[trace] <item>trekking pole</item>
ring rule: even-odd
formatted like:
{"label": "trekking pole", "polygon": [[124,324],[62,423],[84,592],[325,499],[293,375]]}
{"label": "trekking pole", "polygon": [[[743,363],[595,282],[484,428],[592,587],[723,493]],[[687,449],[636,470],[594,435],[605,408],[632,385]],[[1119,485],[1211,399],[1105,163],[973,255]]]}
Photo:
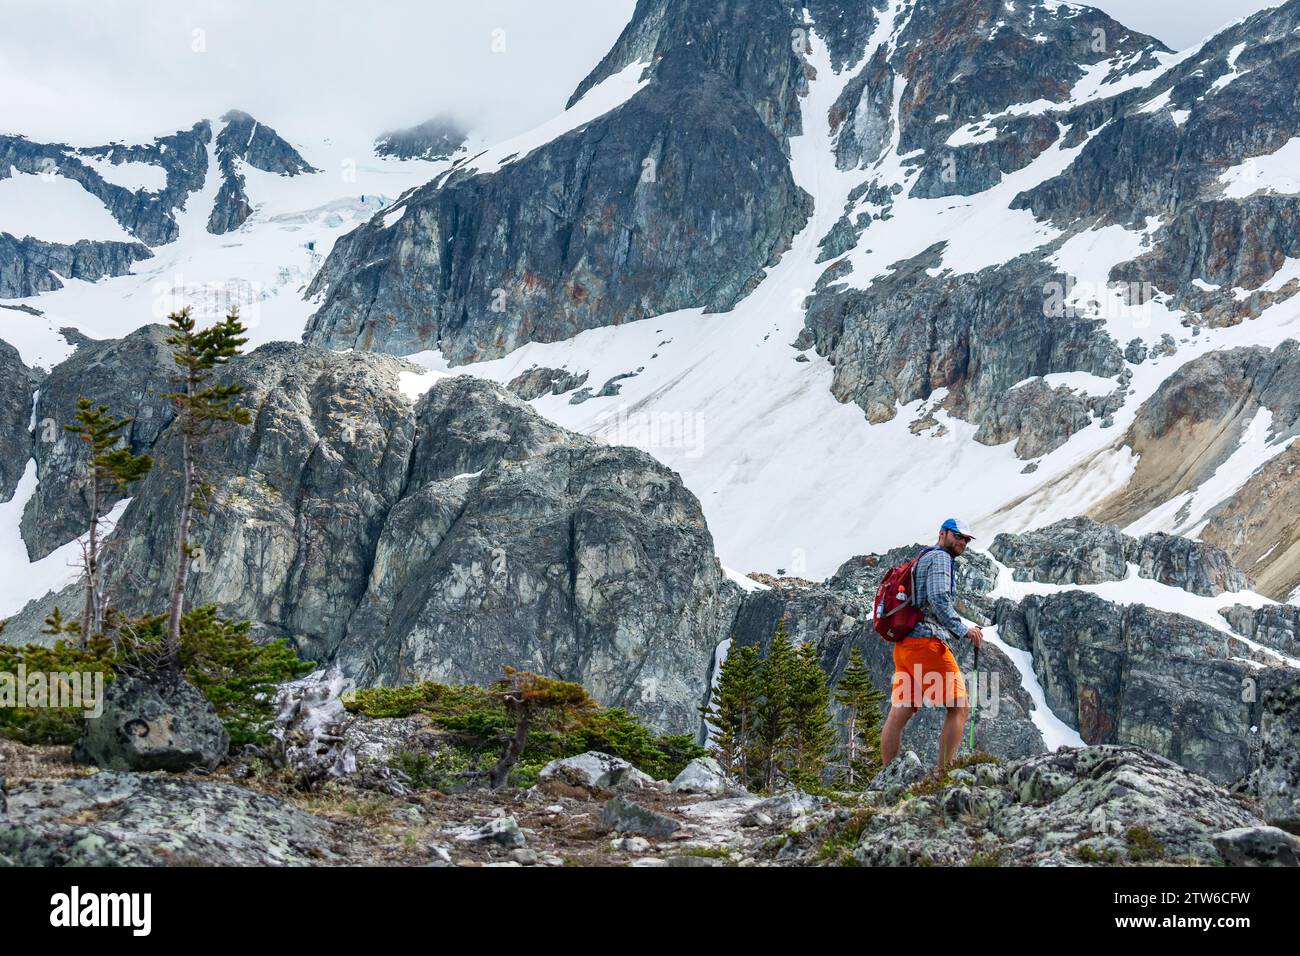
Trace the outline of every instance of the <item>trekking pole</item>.
{"label": "trekking pole", "polygon": [[978,645],[974,651],[974,678],[973,682],[975,689],[971,703],[971,712],[969,732],[969,749],[972,754],[974,753],[974,739],[979,676],[978,670],[979,648]]}

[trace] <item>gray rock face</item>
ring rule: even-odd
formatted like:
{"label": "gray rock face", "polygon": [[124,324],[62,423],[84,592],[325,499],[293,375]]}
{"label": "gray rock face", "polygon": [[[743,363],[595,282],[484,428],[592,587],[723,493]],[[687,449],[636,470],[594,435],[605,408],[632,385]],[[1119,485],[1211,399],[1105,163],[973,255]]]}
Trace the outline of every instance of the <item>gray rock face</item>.
{"label": "gray rock face", "polygon": [[1193,620],[1140,605],[1118,606],[1086,592],[1067,591],[1045,597],[1032,595],[1020,602],[1000,601],[995,612],[1000,635],[1008,644],[1032,652],[1034,670],[1050,708],[1089,744],[1118,743],[1137,744],[1225,785],[1240,778],[1249,768],[1251,728],[1258,720],[1258,706],[1243,699],[1257,672],[1250,660],[1255,654],[1234,638]]}
{"label": "gray rock face", "polygon": [[[1001,778],[986,776],[981,782],[962,782],[935,795],[919,796],[873,815],[853,856],[863,865],[965,865],[978,855],[1012,865],[1077,865],[1085,861],[1080,852],[1097,862],[1192,862],[1204,865],[1220,862],[1214,836],[1229,828],[1258,826],[1260,821],[1251,811],[1210,782],[1166,759],[1136,747],[1100,746],[1077,749],[1063,749],[1010,762]],[[952,816],[967,814],[968,826],[951,826]]]}
{"label": "gray rock face", "polygon": [[[580,84],[568,103],[571,107],[595,85],[635,62],[654,63],[692,46],[701,57],[700,67],[716,74],[727,82],[778,139],[801,131],[798,95],[806,88],[805,65],[796,49],[799,37],[793,32],[803,26],[791,4],[778,0],[639,0],[631,20],[609,53]],[[826,7],[842,5],[831,1]]]}
{"label": "gray rock face", "polygon": [[[1025,379],[1078,369],[1109,379],[1123,371],[1123,356],[1100,322],[1082,317],[1045,315],[1045,288],[1068,279],[1026,257],[975,274],[930,276],[939,263],[938,247],[902,263],[863,291],[832,284],[813,295],[805,319],[820,353],[834,365],[832,392],[839,401],[858,403],[872,423],[893,419],[897,404],[927,398],[938,388],[950,390],[942,406],[959,417],[985,423],[976,437],[990,444],[1023,434],[1016,453],[1022,457],[1035,457],[1056,446],[1090,421],[1091,403],[1058,389],[1046,406],[1032,407],[1043,386],[1025,385],[1007,392]],[[899,314],[916,318],[900,324]],[[1035,389],[1023,397],[1016,394],[1024,388]],[[1025,349],[1025,341],[1037,343],[1034,349]]]}
{"label": "gray rock face", "polygon": [[721,795],[728,790],[729,786],[722,768],[714,758],[696,758],[689,762],[671,783],[669,788],[673,792],[706,793],[712,795]]}
{"label": "gray rock face", "polygon": [[995,401],[982,421],[975,438],[984,444],[995,445],[1016,439],[1015,454],[1022,459],[1032,459],[1046,454],[1063,444],[1073,434],[1090,424],[1093,419],[1092,409],[1096,400],[1065,387],[1051,388],[1040,378],[1006,392]]}
{"label": "gray rock face", "polygon": [[[63,426],[75,423],[77,402],[82,395],[107,406],[114,417],[135,419],[124,431],[133,454],[148,453],[174,415],[170,401],[162,396],[172,389],[175,372],[165,326],[148,325],[119,340],[83,341],[75,353],[52,371],[42,384],[35,411],[37,429],[33,446],[40,484],[24,511],[21,526],[30,560],[37,560],[86,531],[89,503],[86,485],[87,456],[85,443]],[[105,513],[121,497],[110,493],[103,503]]]}
{"label": "gray rock face", "polygon": [[1257,750],[1252,753],[1250,770],[1242,782],[1242,789],[1258,799],[1263,817],[1268,823],[1300,835],[1300,674],[1292,667],[1274,667],[1259,673],[1257,694],[1259,703]]}
{"label": "gray rock face", "polygon": [[[1255,430],[1268,427],[1262,438],[1274,446],[1300,431],[1300,343],[1289,339],[1276,348],[1254,347],[1215,351],[1189,361],[1172,374],[1142,406],[1123,440],[1140,458],[1128,485],[1095,507],[1090,513],[1099,520],[1125,525],[1209,479]],[[1295,452],[1288,448],[1257,469],[1240,490],[1210,510],[1201,522],[1182,512],[1175,516],[1174,532],[1190,533],[1198,523],[1197,538],[1222,550],[1254,580],[1259,591],[1282,601],[1300,584],[1300,550],[1294,546],[1300,531],[1293,517],[1293,507],[1300,498]]]}
{"label": "gray rock face", "polygon": [[1176,535],[1161,533],[1143,535],[1128,554],[1128,560],[1138,565],[1140,576],[1178,587],[1203,596],[1216,596],[1225,592],[1234,592],[1249,589],[1252,584],[1248,577],[1233,564],[1227,553],[1218,547]]}
{"label": "gray rock face", "polygon": [[62,277],[95,281],[107,276],[118,276],[127,274],[135,262],[153,257],[153,253],[141,243],[84,240],[71,244],[45,242],[29,237],[18,238],[0,231],[0,298],[22,298],[64,287]]}
{"label": "gray rock face", "polygon": [[591,794],[618,789],[632,789],[653,788],[654,780],[627,761],[598,751],[590,751],[577,756],[552,760],[539,772],[538,783],[539,788],[549,793],[567,793],[573,790]]}
{"label": "gray rock face", "polygon": [[[1242,199],[1213,199],[1179,211],[1150,252],[1114,269],[1111,279],[1166,294],[1170,308],[1183,310],[1210,326],[1229,326],[1258,317],[1265,309],[1296,294],[1296,283],[1282,284],[1276,289],[1265,288],[1287,258],[1300,258],[1300,238],[1292,226],[1300,212],[1300,200],[1293,196],[1257,195]],[[1250,294],[1238,295],[1231,290],[1242,289]],[[1205,289],[1192,283],[1199,278]]]}
{"label": "gray rock face", "polygon": [[[625,707],[660,730],[695,731],[712,652],[733,617],[738,590],[724,582],[698,502],[673,473],[639,451],[606,445],[556,428],[498,386],[464,377],[439,383],[414,407],[401,391],[399,375],[410,368],[397,359],[361,353],[342,354],[284,343],[265,346],[231,365],[230,374],[247,385],[243,404],[256,411],[254,423],[219,438],[204,456],[217,498],[195,532],[203,551],[186,590],[190,604],[215,603],[225,615],[254,621],[259,634],[289,638],[308,659],[338,661],[346,675],[364,684],[432,680],[489,684],[508,664],[583,683],[602,704]],[[153,446],[158,465],[139,487],[119,526],[106,567],[110,597],[125,611],[162,608],[171,578],[178,490],[166,474],[178,461],[177,437],[168,429]]]}
{"label": "gray rock face", "polygon": [[1214,845],[1227,864],[1237,866],[1300,866],[1300,838],[1275,827],[1242,827],[1226,831],[1214,837]]}
{"label": "gray rock face", "polygon": [[1237,633],[1293,657],[1300,657],[1300,607],[1288,605],[1270,605],[1257,608],[1235,605],[1220,612]]}
{"label": "gray rock face", "polygon": [[[191,575],[187,598],[193,604],[214,602],[227,614],[254,621],[267,636],[291,638],[306,657],[326,661],[346,632],[348,620],[365,590],[375,548],[385,517],[402,492],[412,448],[414,417],[397,379],[406,366],[383,356],[340,355],[286,343],[267,345],[232,364],[230,374],[248,387],[241,404],[255,412],[252,425],[231,430],[204,450],[208,477],[216,489],[216,504],[198,523],[197,540],[205,552]],[[121,607],[140,611],[164,606],[174,570],[173,542],[179,506],[177,486],[167,470],[179,467],[179,437],[169,428],[155,445],[155,469],[136,489],[135,500],[123,516],[107,566],[110,590]]]}
{"label": "gray rock face", "polygon": [[[15,171],[35,175],[59,175],[76,182],[101,201],[124,228],[149,247],[173,241],[179,233],[175,214],[184,207],[188,196],[202,188],[208,169],[207,147],[213,137],[210,125],[205,119],[189,129],[155,139],[152,143],[128,146],[118,143],[95,147],[76,148],[56,143],[36,143],[20,136],[0,136],[0,179],[7,178]],[[110,271],[105,264],[113,261],[111,256],[148,257],[137,253],[144,248],[112,243],[78,243],[72,246],[54,246],[52,250],[34,253],[32,269],[43,257],[56,264],[55,269],[62,276],[72,275],[69,266],[76,264],[79,278],[97,279],[101,276],[124,274],[129,267],[129,259],[120,271]],[[95,159],[115,164],[142,163],[159,166],[166,171],[166,185],[161,191],[132,190],[105,180],[94,164]],[[36,288],[18,295],[29,295],[46,289]],[[5,298],[15,293],[0,291]],[[75,263],[79,255],[85,257],[83,262]],[[7,257],[0,252],[0,263]],[[112,268],[121,267],[121,259]]]}
{"label": "gray rock face", "polygon": [[603,704],[626,707],[655,726],[691,732],[699,724],[695,706],[703,699],[708,661],[731,619],[732,605],[698,503],[674,474],[638,451],[602,445],[557,429],[495,386],[465,378],[437,385],[419,407],[417,433],[403,498],[388,514],[377,544],[367,589],[336,657],[360,682],[429,679],[486,684],[499,677],[501,664],[510,663],[583,683]]}
{"label": "gray rock face", "polygon": [[604,804],[600,820],[604,826],[613,831],[625,833],[637,833],[659,838],[669,837],[680,829],[680,824],[672,818],[648,809],[617,796]]}
{"label": "gray rock face", "polygon": [[444,114],[416,126],[387,132],[376,140],[375,151],[377,155],[399,159],[417,159],[432,160],[447,159],[462,150],[467,136],[467,131],[462,124],[450,115]]}
{"label": "gray rock face", "polygon": [[531,401],[546,394],[559,395],[577,388],[585,383],[588,377],[587,371],[578,376],[566,370],[541,367],[534,367],[527,370],[508,383],[507,388],[525,401]]}
{"label": "gray rock face", "polygon": [[6,619],[4,631],[0,635],[0,644],[19,646],[31,643],[52,647],[56,639],[51,635],[43,634],[44,623],[56,607],[66,620],[75,620],[84,608],[84,591],[80,581],[75,581],[55,592],[48,592],[40,598],[32,600],[17,613]]}
{"label": "gray rock face", "polygon": [[1054,584],[1090,584],[1124,580],[1127,576],[1126,554],[1131,540],[1116,526],[1103,524],[1087,517],[1077,517],[1058,522],[1045,528],[1020,534],[998,534],[990,546],[990,553],[1000,562],[1014,569],[1016,578]]}
{"label": "gray rock face", "polygon": [[10,500],[31,456],[32,440],[30,429],[33,394],[37,386],[37,376],[22,363],[19,353],[6,342],[0,341],[0,502]]}
{"label": "gray rock face", "polygon": [[867,791],[880,791],[887,802],[897,801],[907,789],[926,775],[926,770],[915,752],[908,750],[901,753],[887,766],[882,769],[872,780],[867,787]]}
{"label": "gray rock face", "polygon": [[[1139,224],[1149,215],[1167,215],[1220,194],[1215,182],[1221,170],[1250,156],[1272,153],[1295,134],[1300,124],[1293,110],[1296,67],[1300,60],[1300,42],[1294,30],[1300,23],[1300,10],[1288,3],[1259,13],[1219,33],[1189,58],[1123,104],[1127,108],[1084,147],[1079,158],[1065,172],[1020,196],[1019,204],[1055,221],[1100,215],[1104,221]],[[1140,107],[1164,93],[1169,94],[1167,107],[1145,113]],[[1197,255],[1221,260],[1223,247],[1213,244]],[[1176,171],[1168,176],[1156,171],[1177,157]],[[1176,109],[1189,114],[1180,125],[1170,118]],[[1215,84],[1235,70],[1240,75],[1228,85]],[[1193,261],[1183,267],[1196,270],[1200,263]],[[1249,111],[1239,109],[1244,101],[1252,103]],[[1234,57],[1230,52],[1240,44],[1242,48]]]}
{"label": "gray rock face", "polygon": [[164,865],[251,866],[309,865],[334,859],[332,825],[276,799],[235,786],[162,776],[105,771],[88,776],[42,781],[15,787],[9,792],[9,815],[0,822],[0,853],[19,866],[119,866]]}
{"label": "gray rock face", "polygon": [[[652,0],[641,4],[625,36],[588,81],[593,83],[654,48],[664,30],[672,35],[645,88],[620,107],[489,174],[474,175],[471,163],[406,196],[406,214],[389,226],[381,216],[341,239],[307,291],[308,297],[325,296],[303,336],[307,342],[404,354],[436,347],[454,364],[497,357],[529,341],[557,341],[587,329],[632,321],[685,307],[728,310],[755,286],[766,268],[776,263],[809,216],[811,198],[792,182],[783,133],[798,119],[793,101],[805,68],[791,48],[792,14],[776,0],[722,6],[700,0]],[[696,27],[718,40],[706,43]]]}
{"label": "gray rock face", "polygon": [[182,771],[197,767],[213,770],[226,754],[229,747],[229,736],[211,702],[197,689],[182,678],[168,677],[149,680],[119,676],[105,687],[102,715],[87,718],[82,736],[74,746],[74,760],[108,769],[142,771],[157,770]]}
{"label": "gray rock face", "polygon": [[259,170],[290,177],[302,174],[319,172],[304,160],[295,149],[278,135],[275,130],[241,111],[230,111],[222,117],[223,127],[216,140],[216,160],[222,179],[207,226],[208,232],[220,235],[237,229],[252,214],[252,206],[245,190],[245,180],[236,163],[241,161]]}
{"label": "gray rock face", "polygon": [[1127,579],[1129,564],[1137,564],[1139,576],[1208,597],[1248,589],[1252,584],[1221,549],[1192,539],[1158,532],[1135,538],[1124,534],[1116,525],[1103,524],[1087,517],[1074,517],[1028,533],[997,535],[989,552],[1002,563],[1015,569],[1015,579],[1057,584],[1093,584]]}

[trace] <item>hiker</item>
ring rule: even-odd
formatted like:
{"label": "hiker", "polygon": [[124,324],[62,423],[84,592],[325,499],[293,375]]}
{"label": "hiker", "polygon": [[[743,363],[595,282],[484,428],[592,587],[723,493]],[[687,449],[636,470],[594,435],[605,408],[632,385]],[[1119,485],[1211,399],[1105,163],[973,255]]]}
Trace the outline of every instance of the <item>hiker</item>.
{"label": "hiker", "polygon": [[984,636],[981,627],[965,625],[952,604],[955,593],[955,559],[962,554],[973,537],[967,523],[951,517],[942,524],[937,545],[924,551],[914,564],[912,605],[924,615],[906,637],[894,643],[894,673],[890,710],[881,731],[882,762],[886,766],[897,756],[902,730],[923,703],[946,706],[947,712],[940,734],[938,769],[948,766],[955,756],[970,709],[965,683],[947,639],[970,638],[978,650]]}

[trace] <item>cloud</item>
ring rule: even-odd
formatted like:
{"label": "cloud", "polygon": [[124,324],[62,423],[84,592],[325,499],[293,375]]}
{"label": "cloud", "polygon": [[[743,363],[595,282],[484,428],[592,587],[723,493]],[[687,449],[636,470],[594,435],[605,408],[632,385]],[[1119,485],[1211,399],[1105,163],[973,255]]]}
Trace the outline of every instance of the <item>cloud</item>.
{"label": "cloud", "polygon": [[1091,0],[1090,5],[1103,10],[1113,18],[1133,30],[1156,37],[1173,49],[1179,50],[1192,46],[1221,29],[1229,23],[1265,8],[1278,6],[1282,0]]}
{"label": "cloud", "polygon": [[388,0],[368,4],[349,0],[182,0],[145,4],[132,0],[6,0],[0,43],[0,85],[7,90],[0,107],[0,130],[82,144],[150,138],[234,108],[244,109],[288,135],[375,135],[390,128],[413,125],[445,110],[469,119],[493,140],[524,130],[558,113],[577,84],[610,47],[633,12],[634,0],[563,0],[562,4],[527,0]]}
{"label": "cloud", "polygon": [[[414,125],[444,111],[466,120],[491,141],[530,129],[559,111],[576,85],[608,50],[632,14],[635,0],[378,0],[171,0],[149,4],[133,0],[6,0],[0,42],[0,131],[88,146],[116,139],[140,141],[240,107],[294,140],[322,136],[370,139],[388,129]],[[1131,28],[1153,34],[1175,48],[1191,45],[1231,21],[1270,4],[1264,0],[1097,0],[1097,5]]]}

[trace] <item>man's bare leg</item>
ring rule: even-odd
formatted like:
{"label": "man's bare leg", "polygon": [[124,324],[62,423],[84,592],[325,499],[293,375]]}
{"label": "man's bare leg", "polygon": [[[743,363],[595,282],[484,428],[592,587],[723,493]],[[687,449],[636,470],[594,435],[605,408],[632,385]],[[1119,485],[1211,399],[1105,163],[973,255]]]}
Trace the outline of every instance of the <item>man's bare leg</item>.
{"label": "man's bare leg", "polygon": [[887,767],[897,756],[900,744],[900,739],[904,728],[913,715],[917,713],[920,708],[897,705],[892,705],[881,730],[881,744],[882,764]]}
{"label": "man's bare leg", "polygon": [[962,705],[947,708],[947,713],[942,726],[940,737],[938,768],[942,770],[951,764],[956,755],[960,745],[961,737],[971,709],[967,706]]}

